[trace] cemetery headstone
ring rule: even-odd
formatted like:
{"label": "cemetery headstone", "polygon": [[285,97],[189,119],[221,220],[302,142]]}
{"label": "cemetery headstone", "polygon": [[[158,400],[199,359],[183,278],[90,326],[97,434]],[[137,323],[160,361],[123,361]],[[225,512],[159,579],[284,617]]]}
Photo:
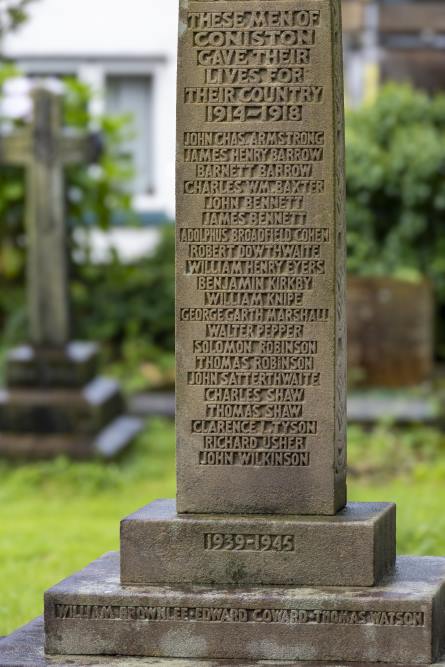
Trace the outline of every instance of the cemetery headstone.
{"label": "cemetery headstone", "polygon": [[0,137],[0,164],[22,165],[26,173],[27,298],[29,326],[29,344],[11,350],[7,357],[6,374],[7,388],[0,393],[0,454],[12,457],[47,457],[63,454],[81,458],[94,455],[113,456],[131,441],[140,428],[139,420],[123,416],[124,404],[118,384],[112,380],[97,376],[98,347],[95,343],[71,342],[70,309],[68,290],[68,257],[64,203],[64,169],[67,165],[91,161],[97,144],[89,134],[65,130],[63,126],[61,97],[39,86],[33,93],[33,119],[29,127]]}
{"label": "cemetery headstone", "polygon": [[445,559],[399,558],[395,563],[395,507],[391,504],[346,504],[345,383],[345,262],[343,116],[340,7],[338,0],[185,1],[181,2],[178,101],[178,492],[177,501],[157,501],[122,521],[120,555],[111,552],[47,592],[44,602],[47,655],[141,656],[155,656],[155,665],[171,657],[251,666],[257,659],[289,662],[432,664],[445,648]]}
{"label": "cemetery headstone", "polygon": [[351,276],[348,281],[348,363],[350,383],[355,387],[401,388],[418,386],[433,379],[434,363],[434,302],[432,285],[426,280],[414,282],[389,278]]}

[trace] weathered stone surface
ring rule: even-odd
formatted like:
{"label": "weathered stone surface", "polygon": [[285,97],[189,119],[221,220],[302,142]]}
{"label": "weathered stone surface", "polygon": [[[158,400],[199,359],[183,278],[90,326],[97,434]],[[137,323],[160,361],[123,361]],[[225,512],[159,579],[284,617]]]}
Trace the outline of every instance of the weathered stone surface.
{"label": "weathered stone surface", "polygon": [[306,0],[302,2],[196,2],[181,2],[178,85],[177,256],[177,425],[178,512],[186,513],[334,514],[346,504],[345,464],[346,380],[343,88],[342,80],[340,6],[338,0]]}
{"label": "weathered stone surface", "polygon": [[275,587],[214,588],[198,586],[133,588],[119,584],[119,555],[111,552],[81,572],[51,589],[45,596],[46,649],[49,654],[129,655],[245,660],[264,660],[359,661],[428,664],[438,659],[443,648],[445,615],[445,558],[400,558],[395,573],[376,588],[283,588]]}
{"label": "weathered stone surface", "polygon": [[[254,667],[268,666],[281,667],[339,667],[338,662],[319,662],[273,661],[250,661],[183,659],[143,658],[111,656],[82,656],[58,657],[45,655],[43,647],[44,643],[43,619],[39,618],[17,631],[12,635],[0,641],[0,664],[4,667],[105,667],[111,665],[115,667],[197,667]],[[350,663],[342,661],[340,667],[372,667],[373,663]],[[386,667],[414,667],[414,664],[395,665],[389,663]],[[445,659],[435,663],[435,667],[445,667]]]}
{"label": "weathered stone surface", "polygon": [[395,506],[391,504],[352,504],[333,517],[293,516],[177,515],[174,500],[158,500],[123,520],[121,524],[121,580],[123,585],[169,584],[209,584],[321,586],[373,586],[394,567],[396,552],[396,517]]}
{"label": "weathered stone surface", "polygon": [[0,392],[0,429],[1,433],[28,434],[92,434],[96,433],[123,411],[123,400],[119,386],[114,380],[98,377],[81,390],[59,389],[43,390],[39,388],[27,389],[4,390]]}
{"label": "weathered stone surface", "polygon": [[104,458],[104,459],[113,458],[123,451],[142,430],[143,422],[135,417],[119,416],[106,426],[97,435],[79,434],[34,435],[0,434],[0,456],[7,458],[33,460],[49,459],[62,455],[75,459]]}
{"label": "weathered stone surface", "polygon": [[7,354],[6,365],[6,383],[9,388],[24,387],[43,387],[80,388],[89,383],[96,375],[98,363],[98,345],[86,342],[73,342],[59,348],[36,348],[29,345],[24,345],[13,349]]}

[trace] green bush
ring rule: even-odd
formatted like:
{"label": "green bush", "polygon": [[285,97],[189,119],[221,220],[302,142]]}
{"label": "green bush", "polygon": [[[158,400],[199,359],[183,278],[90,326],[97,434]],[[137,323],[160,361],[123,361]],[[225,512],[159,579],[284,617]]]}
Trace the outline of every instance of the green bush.
{"label": "green bush", "polygon": [[382,89],[374,104],[347,113],[346,129],[347,169],[348,268],[353,273],[368,275],[416,276],[425,275],[433,281],[441,298],[445,300],[445,151],[445,95],[441,94],[433,98],[406,85],[389,84]]}
{"label": "green bush", "polygon": [[431,97],[406,85],[389,84],[382,89],[374,104],[347,113],[346,128],[347,174],[348,268],[351,274],[389,276],[417,280],[425,276],[432,282],[437,302],[436,333],[436,351],[439,357],[445,358],[445,94],[441,94]]}
{"label": "green bush", "polygon": [[71,284],[75,327],[76,338],[100,341],[108,359],[121,361],[113,370],[128,390],[138,390],[157,383],[147,371],[144,375],[144,363],[154,362],[161,368],[163,377],[158,379],[160,384],[173,384],[172,369],[174,362],[174,287],[175,237],[173,225],[167,225],[162,229],[160,241],[153,254],[133,264],[123,264],[115,254],[111,254],[110,261],[105,264],[97,264],[87,261],[76,265],[74,278]]}
{"label": "green bush", "polygon": [[0,5],[0,39],[7,33],[15,30],[21,26],[28,18],[27,11],[29,5],[36,0],[10,0],[6,3],[3,1]]}

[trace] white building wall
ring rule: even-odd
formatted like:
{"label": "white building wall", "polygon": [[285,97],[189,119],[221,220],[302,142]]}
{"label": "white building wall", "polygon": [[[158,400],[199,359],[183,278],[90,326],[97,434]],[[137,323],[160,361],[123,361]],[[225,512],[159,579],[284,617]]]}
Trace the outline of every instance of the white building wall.
{"label": "white building wall", "polygon": [[106,77],[110,75],[138,75],[151,76],[153,83],[153,154],[154,190],[152,195],[142,193],[134,198],[136,207],[147,212],[163,212],[169,219],[174,217],[175,118],[177,25],[178,0],[67,0],[38,0],[30,6],[30,20],[17,33],[7,36],[2,48],[6,56],[17,61],[24,71],[31,74],[74,74],[91,84],[97,95],[93,109],[97,113],[104,111]]}
{"label": "white building wall", "polygon": [[79,54],[93,56],[109,55],[144,56],[175,55],[176,43],[178,0],[87,0],[39,0],[29,6],[31,20],[14,35],[7,37],[6,50],[10,56],[37,55],[53,55],[74,56]]}

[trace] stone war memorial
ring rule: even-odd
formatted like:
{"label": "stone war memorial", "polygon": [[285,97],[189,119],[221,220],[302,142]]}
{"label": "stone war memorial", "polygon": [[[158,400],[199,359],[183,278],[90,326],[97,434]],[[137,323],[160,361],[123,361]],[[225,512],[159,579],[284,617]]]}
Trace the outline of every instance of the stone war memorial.
{"label": "stone war memorial", "polygon": [[119,386],[115,381],[97,375],[99,346],[95,343],[71,341],[71,324],[68,281],[69,277],[67,233],[64,206],[64,168],[68,165],[91,161],[96,151],[94,137],[86,133],[65,130],[63,126],[61,97],[39,85],[33,92],[33,119],[30,126],[0,137],[0,164],[22,166],[26,172],[27,299],[29,327],[29,343],[11,350],[6,359],[6,389],[0,392],[0,455],[12,458],[46,458],[62,454],[77,458],[96,456],[111,457],[126,446],[141,428],[139,420],[123,415],[124,405]]}
{"label": "stone war memorial", "polygon": [[346,379],[344,126],[340,3],[336,0],[182,0],[179,27],[177,233],[177,500],[159,500],[121,521],[121,554],[109,553],[45,593],[44,629],[39,619],[0,644],[1,665],[207,665],[373,665],[432,665],[445,653],[445,558],[395,558],[395,505],[382,503],[346,504]]}

